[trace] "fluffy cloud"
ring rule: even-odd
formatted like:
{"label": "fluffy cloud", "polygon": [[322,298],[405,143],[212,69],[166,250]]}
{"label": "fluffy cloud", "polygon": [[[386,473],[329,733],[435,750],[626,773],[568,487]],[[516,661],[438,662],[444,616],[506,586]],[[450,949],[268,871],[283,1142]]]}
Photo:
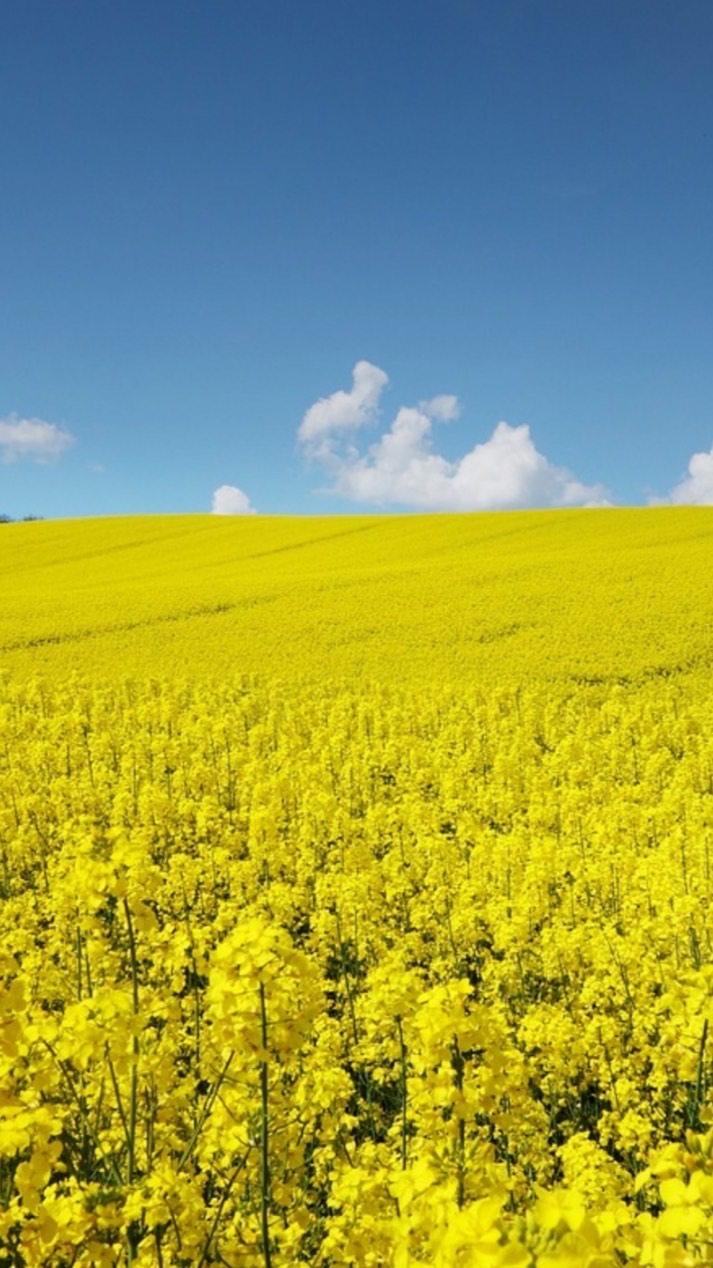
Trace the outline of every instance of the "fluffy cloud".
{"label": "fluffy cloud", "polygon": [[251,504],[248,496],[238,487],[229,485],[222,485],[213,493],[212,504],[212,513],[219,515],[237,515],[256,514],[256,509]]}
{"label": "fluffy cloud", "polygon": [[675,504],[713,505],[713,445],[710,450],[693,454],[688,464],[688,474],[672,489],[668,501]]}
{"label": "fluffy cloud", "polygon": [[[413,407],[400,407],[389,429],[362,453],[344,437],[348,431],[376,419],[381,390],[388,380],[384,372],[366,362],[359,362],[355,368],[352,392],[337,392],[309,408],[297,432],[308,456],[319,461],[332,479],[331,491],[352,500],[380,505],[398,504],[423,510],[464,511],[551,506],[560,507],[609,505],[602,485],[586,486],[566,469],[555,466],[535,448],[528,425],[512,426],[500,421],[487,441],[477,444],[461,458],[451,462],[432,449],[432,423],[449,421],[459,416],[458,398],[443,394]],[[368,383],[369,394],[359,390]]]}
{"label": "fluffy cloud", "polygon": [[19,418],[14,413],[0,420],[0,460],[7,464],[23,459],[45,464],[57,459],[74,443],[74,437],[66,430],[54,424],[35,418]]}
{"label": "fluffy cloud", "polygon": [[353,383],[350,391],[338,390],[326,398],[321,398],[306,411],[298,430],[298,438],[314,457],[325,457],[331,451],[335,438],[341,433],[356,429],[373,422],[377,415],[380,395],[388,380],[386,373],[363,359],[355,365],[353,372]]}

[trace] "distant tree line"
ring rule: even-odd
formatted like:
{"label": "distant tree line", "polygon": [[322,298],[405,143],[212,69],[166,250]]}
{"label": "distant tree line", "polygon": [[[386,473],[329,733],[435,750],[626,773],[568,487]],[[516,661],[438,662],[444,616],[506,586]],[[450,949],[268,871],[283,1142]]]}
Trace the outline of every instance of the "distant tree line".
{"label": "distant tree line", "polygon": [[[44,517],[36,515],[27,515],[22,517],[21,518],[21,522],[32,522],[42,520]],[[0,513],[0,524],[15,522],[14,518],[4,513]]]}

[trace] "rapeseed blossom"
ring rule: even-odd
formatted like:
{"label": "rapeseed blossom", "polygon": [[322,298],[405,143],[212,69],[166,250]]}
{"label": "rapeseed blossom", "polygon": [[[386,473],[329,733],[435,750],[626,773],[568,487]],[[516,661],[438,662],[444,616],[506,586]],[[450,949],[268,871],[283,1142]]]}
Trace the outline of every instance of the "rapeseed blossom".
{"label": "rapeseed blossom", "polygon": [[[695,571],[706,511],[655,514],[591,513],[387,521],[337,545],[319,524],[216,526],[212,575],[164,571],[161,549],[197,551],[197,528],[177,522],[106,524],[93,545],[85,526],[7,526],[33,535],[3,629],[7,668],[0,694],[0,1265],[284,1268],[289,1264],[522,1268],[685,1266],[713,1261],[713,906],[713,738],[708,635],[713,608],[708,579]],[[101,617],[104,579],[82,589],[72,556],[103,547],[134,564],[114,573],[122,619]],[[52,563],[68,589],[31,616],[32,573]],[[618,569],[590,553],[597,532],[625,562],[628,591],[607,589]],[[226,622],[190,671],[200,632]],[[302,573],[286,572],[284,558],[299,545]],[[572,598],[573,577],[590,603],[580,611]]]}

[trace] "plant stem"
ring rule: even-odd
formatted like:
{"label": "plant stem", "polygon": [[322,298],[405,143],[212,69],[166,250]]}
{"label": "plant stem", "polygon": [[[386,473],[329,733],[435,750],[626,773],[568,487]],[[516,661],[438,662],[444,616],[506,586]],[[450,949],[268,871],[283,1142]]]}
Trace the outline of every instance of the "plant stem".
{"label": "plant stem", "polygon": [[[129,1115],[129,1136],[128,1183],[133,1183],[135,1171],[135,1149],[137,1106],[139,1043],[138,1035],[134,1033],[132,1041],[132,1045],[134,1060],[132,1064]],[[128,931],[131,966],[133,1011],[134,1017],[138,1017],[139,1011],[138,984],[138,971],[135,940],[128,900],[124,898],[123,903]]]}
{"label": "plant stem", "polygon": [[260,1137],[261,1159],[261,1219],[262,1245],[265,1268],[272,1268],[272,1262],[269,1233],[270,1174],[269,1167],[268,1081],[268,1066],[265,1057],[268,1042],[266,1005],[264,984],[259,982],[261,1029],[261,1038],[263,1057],[260,1064],[261,1112],[261,1133]]}
{"label": "plant stem", "polygon": [[235,1054],[232,1050],[226,1060],[215,1084],[208,1094],[189,1141],[177,1164],[177,1172],[180,1172],[190,1157],[197,1141],[201,1130],[217,1098]]}
{"label": "plant stem", "polygon": [[398,1030],[400,1049],[400,1071],[402,1119],[401,1128],[401,1160],[402,1170],[406,1170],[407,1162],[407,1084],[406,1061],[406,1049],[404,1041],[401,1017],[397,1015],[396,1020]]}
{"label": "plant stem", "polygon": [[[131,914],[127,899],[123,898],[123,904],[128,933],[131,968],[133,1013],[135,1021],[132,1043],[133,1060],[131,1071],[130,1102],[129,1106],[127,1182],[129,1186],[134,1182],[136,1164],[136,1132],[138,1093],[138,1065],[140,1049],[139,1040],[135,1029],[139,1011],[138,978],[138,968],[135,939]],[[127,1262],[132,1265],[142,1234],[143,1215],[140,1224],[135,1223],[127,1229]]]}
{"label": "plant stem", "polygon": [[695,1101],[693,1109],[693,1120],[692,1125],[694,1129],[701,1127],[698,1118],[700,1108],[704,1094],[704,1062],[705,1050],[708,1033],[708,1019],[706,1018],[703,1024],[698,1056]]}
{"label": "plant stem", "polygon": [[[464,1201],[465,1142],[465,1122],[461,1105],[457,1110],[457,1202],[459,1209],[463,1209]],[[454,1036],[452,1051],[452,1062],[455,1078],[455,1083],[458,1093],[462,1095],[464,1083],[464,1059],[456,1036]]]}
{"label": "plant stem", "polygon": [[349,1011],[354,1043],[358,1045],[358,1030],[356,1016],[354,999],[351,984],[350,976],[347,965],[346,950],[342,937],[340,917],[338,911],[336,914],[336,924],[340,958],[340,965],[343,975]]}
{"label": "plant stem", "polygon": [[238,1162],[226,1184],[215,1214],[210,1230],[202,1251],[200,1260],[198,1261],[197,1268],[203,1268],[211,1248],[223,1210],[237,1178],[246,1163],[250,1150]]}

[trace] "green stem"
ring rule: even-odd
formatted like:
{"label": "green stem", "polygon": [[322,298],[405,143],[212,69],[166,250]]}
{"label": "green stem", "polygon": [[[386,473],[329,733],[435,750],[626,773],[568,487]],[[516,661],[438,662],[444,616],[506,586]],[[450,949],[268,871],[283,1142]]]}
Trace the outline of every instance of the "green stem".
{"label": "green stem", "polygon": [[336,924],[340,957],[340,964],[345,986],[353,1036],[355,1045],[358,1044],[358,1030],[356,1016],[354,999],[351,984],[350,975],[347,967],[346,954],[346,949],[342,938],[341,925],[341,921],[338,912],[336,915]]}
{"label": "green stem", "polygon": [[407,1083],[406,1060],[406,1049],[404,1041],[401,1016],[397,1016],[396,1021],[398,1030],[400,1049],[400,1071],[402,1119],[401,1128],[401,1160],[402,1170],[406,1170],[407,1162]]}
{"label": "green stem", "polygon": [[240,1172],[246,1164],[250,1149],[247,1153],[243,1156],[234,1169],[225,1187],[218,1206],[207,1238],[202,1251],[200,1260],[198,1261],[197,1268],[202,1268],[206,1261],[219,1224],[222,1213],[231,1191]]}
{"label": "green stem", "polygon": [[130,1134],[121,1096],[119,1085],[111,1056],[108,1041],[105,1046],[106,1059],[109,1068],[110,1076],[116,1100],[117,1108],[124,1132],[127,1146],[127,1152],[130,1152]]}
{"label": "green stem", "polygon": [[79,1120],[83,1130],[91,1140],[96,1161],[106,1164],[112,1171],[117,1186],[121,1186],[122,1178],[116,1162],[111,1156],[104,1156],[100,1139],[98,1133],[93,1130],[86,1114],[86,1101],[78,1091],[73,1080],[70,1066],[59,1057],[54,1048],[45,1038],[41,1041],[51,1054],[56,1062],[68,1087],[70,1094],[76,1102],[79,1112]]}
{"label": "green stem", "polygon": [[184,885],[183,889],[184,911],[184,920],[186,927],[189,944],[193,994],[196,1061],[196,1079],[201,1080],[201,1012],[198,985],[198,978],[195,943],[189,917],[189,908]]}
{"label": "green stem", "polygon": [[[127,1182],[130,1187],[134,1181],[136,1166],[136,1132],[138,1097],[138,1067],[140,1048],[138,1036],[134,1031],[132,1042],[133,1061],[131,1071],[128,1136],[128,1151]],[[132,986],[132,1001],[134,1020],[139,1017],[138,968],[135,939],[131,914],[127,899],[123,898],[123,905],[128,931]],[[140,1223],[136,1223],[127,1229],[127,1262],[130,1266],[134,1261],[137,1249],[142,1236],[143,1214]]]}
{"label": "green stem", "polygon": [[[260,1065],[261,1117],[260,1147],[261,1151],[261,1217],[262,1245],[265,1268],[272,1268],[272,1262],[269,1233],[270,1176],[269,1165],[268,1083],[268,1068],[267,1061],[264,1054]],[[261,1039],[263,1054],[267,1051],[268,1036],[267,1031],[267,1018],[264,983],[259,982],[261,1028]]]}
{"label": "green stem", "polygon": [[[457,1135],[457,1203],[460,1210],[464,1203],[465,1141],[465,1123],[462,1110],[459,1106],[458,1112]],[[452,1062],[455,1078],[455,1084],[458,1092],[462,1094],[464,1083],[464,1060],[459,1046],[458,1039],[454,1035],[452,1053]]]}
{"label": "green stem", "polygon": [[202,1110],[189,1141],[177,1164],[177,1172],[181,1171],[190,1157],[200,1134],[202,1128],[215,1103],[234,1057],[235,1053],[231,1051],[219,1075],[215,1085],[207,1096]]}
{"label": "green stem", "polygon": [[704,1058],[708,1032],[708,1019],[706,1018],[703,1024],[698,1057],[696,1086],[694,1112],[694,1120],[693,1124],[694,1128],[699,1127],[698,1116],[704,1093]]}
{"label": "green stem", "polygon": [[[133,1183],[136,1162],[135,1153],[137,1109],[139,1042],[138,1036],[134,1033],[132,1041],[132,1047],[134,1059],[132,1065],[129,1116],[129,1137],[128,1184]],[[138,971],[136,949],[133,927],[128,901],[124,898],[123,903],[128,931],[131,967],[133,1012],[135,1018],[139,1016],[138,983]]]}
{"label": "green stem", "polygon": [[82,936],[79,928],[77,926],[76,935],[77,978],[77,995],[78,1001],[82,1001]]}

